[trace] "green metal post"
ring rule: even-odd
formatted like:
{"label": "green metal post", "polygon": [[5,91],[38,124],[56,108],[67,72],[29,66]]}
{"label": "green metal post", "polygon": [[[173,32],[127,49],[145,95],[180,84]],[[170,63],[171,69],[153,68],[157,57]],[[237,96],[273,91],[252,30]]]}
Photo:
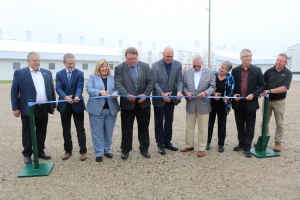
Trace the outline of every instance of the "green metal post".
{"label": "green metal post", "polygon": [[[29,106],[29,111],[30,125],[31,135],[33,150],[34,164],[34,168],[37,169],[39,168],[39,163],[38,156],[37,145],[36,138],[35,127],[34,112],[33,114],[34,110],[34,106]],[[29,102],[32,102],[32,99],[29,99]]]}
{"label": "green metal post", "polygon": [[270,138],[271,137],[266,135],[266,131],[267,123],[268,113],[269,95],[266,95],[265,99],[264,97],[264,110],[263,114],[262,131],[262,135],[260,136],[259,137],[255,147],[250,150],[252,154],[259,158],[270,157],[279,156],[279,154],[270,149],[267,148],[267,146]]}
{"label": "green metal post", "polygon": [[34,164],[27,164],[23,169],[18,176],[19,177],[25,177],[44,176],[48,176],[50,173],[54,165],[55,164],[51,162],[49,163],[41,163],[40,165],[38,158],[38,154],[36,138],[35,126],[34,117],[34,106],[32,99],[29,99],[28,102],[33,104],[28,105],[29,109],[30,128],[31,132],[32,145],[33,147]]}

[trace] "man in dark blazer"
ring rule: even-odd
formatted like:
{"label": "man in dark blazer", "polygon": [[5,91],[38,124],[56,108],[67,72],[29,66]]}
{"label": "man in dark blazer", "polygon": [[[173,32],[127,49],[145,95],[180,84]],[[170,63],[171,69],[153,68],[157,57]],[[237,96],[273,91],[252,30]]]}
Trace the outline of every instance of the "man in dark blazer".
{"label": "man in dark blazer", "polygon": [[72,154],[73,147],[71,133],[71,119],[73,115],[73,117],[77,133],[77,136],[80,149],[79,151],[80,155],[80,160],[83,161],[87,159],[86,136],[84,125],[84,114],[85,106],[82,94],[83,90],[84,82],[84,73],[81,71],[75,68],[75,63],[76,61],[74,55],[70,53],[66,53],[63,58],[63,62],[66,68],[61,70],[56,74],[56,91],[59,97],[59,100],[68,100],[68,102],[59,102],[57,108],[60,113],[63,132],[65,154],[62,157],[63,160],[67,160]]}
{"label": "man in dark blazer", "polygon": [[251,64],[252,58],[252,52],[248,49],[243,49],[240,53],[242,64],[232,69],[232,74],[236,81],[234,92],[234,96],[239,96],[245,98],[235,98],[232,104],[232,108],[234,109],[236,125],[237,127],[239,144],[235,148],[234,146],[234,151],[238,151],[243,150],[246,157],[250,158],[252,155],[250,151],[251,145],[254,135],[255,124],[256,118],[256,112],[259,107],[258,98],[260,94],[264,91],[265,84],[261,68],[258,67]]}
{"label": "man in dark blazer", "polygon": [[172,125],[173,121],[174,107],[180,103],[180,98],[168,98],[167,95],[176,96],[182,96],[183,84],[182,71],[182,67],[181,63],[173,59],[174,55],[174,51],[172,47],[166,47],[163,52],[163,59],[158,61],[154,62],[151,69],[154,80],[153,96],[161,96],[165,98],[153,98],[154,113],[155,125],[155,135],[156,141],[158,148],[158,152],[163,155],[166,153],[164,148],[174,151],[179,149],[171,144],[172,134]]}
{"label": "man in dark blazer", "polygon": [[149,137],[150,107],[151,103],[149,98],[138,98],[135,96],[148,96],[151,94],[153,87],[153,80],[149,65],[146,63],[138,61],[138,54],[137,49],[133,47],[129,47],[125,52],[126,61],[116,66],[114,73],[115,73],[115,81],[116,87],[122,97],[120,99],[121,115],[122,137],[121,150],[122,148],[122,159],[127,159],[132,148],[133,132],[133,127],[134,119],[137,118],[138,130],[138,137],[140,144],[139,148],[142,155],[147,158],[150,158],[150,154],[148,150],[150,144]]}
{"label": "man in dark blazer", "polygon": [[50,71],[45,69],[40,68],[40,57],[39,53],[35,52],[30,52],[27,57],[28,67],[23,68],[14,72],[13,80],[11,90],[11,101],[13,114],[16,118],[21,116],[22,126],[22,144],[24,149],[22,153],[23,153],[24,159],[25,164],[31,164],[32,162],[31,156],[33,152],[32,147],[32,142],[30,128],[30,124],[28,104],[28,100],[30,99],[34,102],[36,102],[34,110],[34,115],[36,134],[37,147],[38,153],[38,157],[47,160],[52,157],[44,152],[46,135],[48,120],[48,113],[53,114],[56,107],[56,103],[48,104],[44,104],[45,102],[50,101],[55,101],[56,99],[52,75]]}

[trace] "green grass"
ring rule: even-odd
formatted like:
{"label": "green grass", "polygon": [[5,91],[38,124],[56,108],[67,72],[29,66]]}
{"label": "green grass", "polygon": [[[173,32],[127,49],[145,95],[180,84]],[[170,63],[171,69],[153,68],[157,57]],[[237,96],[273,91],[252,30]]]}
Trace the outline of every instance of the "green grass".
{"label": "green grass", "polygon": [[0,84],[11,83],[12,83],[12,80],[0,80]]}

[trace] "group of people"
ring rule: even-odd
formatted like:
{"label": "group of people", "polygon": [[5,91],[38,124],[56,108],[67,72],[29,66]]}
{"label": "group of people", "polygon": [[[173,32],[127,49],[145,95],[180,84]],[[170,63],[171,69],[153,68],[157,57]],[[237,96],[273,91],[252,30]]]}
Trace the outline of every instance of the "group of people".
{"label": "group of people", "polygon": [[[184,96],[186,100],[186,145],[179,151],[184,152],[194,150],[194,137],[196,120],[198,125],[198,146],[197,157],[203,157],[210,148],[216,115],[218,119],[218,151],[223,153],[226,134],[226,122],[227,116],[232,107],[234,111],[237,130],[238,145],[234,147],[234,151],[244,150],[245,157],[251,157],[250,149],[253,138],[256,118],[256,111],[259,107],[258,100],[259,95],[269,95],[269,101],[267,125],[267,135],[269,131],[268,126],[273,111],[276,119],[275,151],[281,151],[281,145],[283,138],[283,118],[285,110],[285,102],[286,92],[290,85],[292,77],[291,71],[286,68],[288,57],[284,54],[278,54],[275,66],[269,69],[263,74],[260,68],[251,64],[252,54],[249,49],[243,49],[240,54],[242,64],[232,69],[232,64],[228,61],[224,61],[217,71],[203,66],[203,58],[197,54],[193,58],[193,67],[182,71],[182,64],[174,59],[174,49],[168,46],[164,50],[162,59],[153,63],[151,67],[146,63],[138,60],[138,50],[132,46],[125,50],[125,61],[114,68],[114,77],[110,70],[108,62],[104,59],[98,61],[86,84],[86,92],[90,95],[86,107],[82,95],[84,87],[84,73],[76,68],[76,60],[74,55],[70,53],[65,54],[63,58],[64,69],[57,72],[55,85],[50,71],[40,68],[40,54],[36,52],[30,52],[27,57],[28,67],[15,71],[11,89],[11,99],[13,114],[16,118],[21,116],[23,153],[25,164],[31,164],[32,146],[28,105],[29,98],[35,103],[34,115],[38,157],[44,159],[51,159],[51,156],[44,151],[48,120],[48,113],[53,114],[56,107],[60,113],[65,152],[62,157],[64,161],[72,156],[73,146],[71,132],[71,120],[73,116],[79,146],[80,160],[87,160],[86,134],[84,126],[84,109],[88,114],[96,162],[101,162],[103,156],[114,158],[111,150],[112,138],[118,113],[120,110],[122,139],[121,144],[121,159],[127,159],[132,148],[134,119],[136,119],[138,130],[139,149],[142,156],[146,158],[152,157],[149,151],[150,142],[149,135],[149,127],[151,112],[151,96],[154,113],[155,137],[159,154],[166,155],[166,149],[177,152],[179,148],[172,144],[174,110]],[[57,104],[55,90],[60,100]],[[232,74],[228,73],[232,70]]]}

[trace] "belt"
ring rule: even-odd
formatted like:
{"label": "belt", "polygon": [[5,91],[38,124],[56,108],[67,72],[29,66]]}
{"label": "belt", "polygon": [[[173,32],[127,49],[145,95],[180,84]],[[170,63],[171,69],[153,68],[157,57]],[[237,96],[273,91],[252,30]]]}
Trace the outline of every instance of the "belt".
{"label": "belt", "polygon": [[281,98],[283,99],[275,100],[269,99],[269,101],[273,102],[285,100],[285,98]]}

